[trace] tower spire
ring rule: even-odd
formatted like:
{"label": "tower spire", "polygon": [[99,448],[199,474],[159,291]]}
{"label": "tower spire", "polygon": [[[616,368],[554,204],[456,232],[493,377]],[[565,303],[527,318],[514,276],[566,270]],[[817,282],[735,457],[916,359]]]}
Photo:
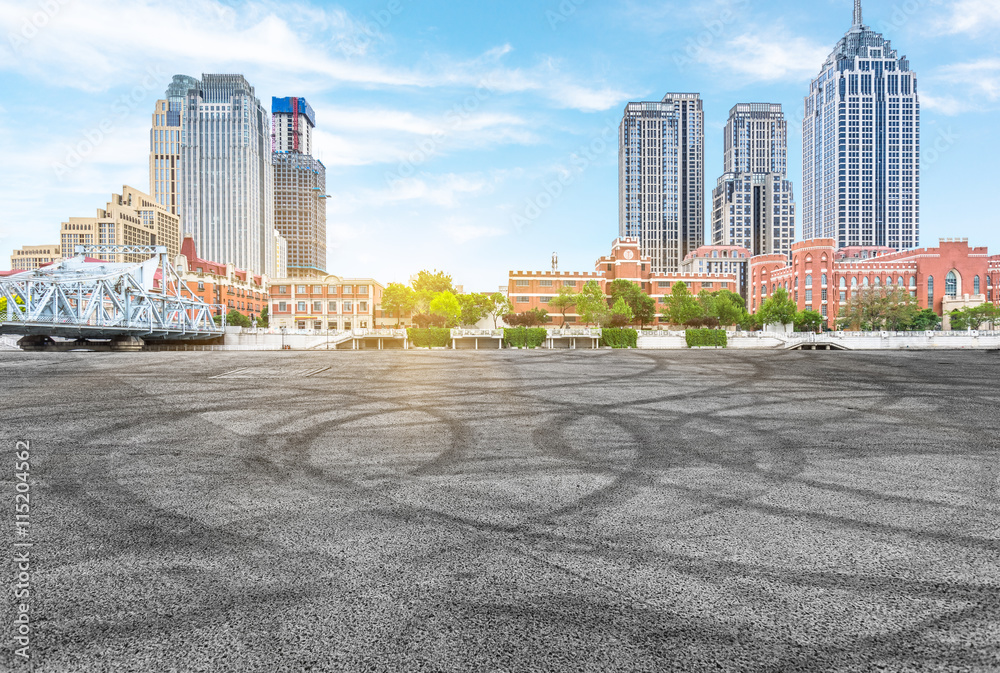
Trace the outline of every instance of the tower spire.
{"label": "tower spire", "polygon": [[854,11],[853,24],[855,27],[859,27],[863,24],[862,9],[861,0],[855,0],[855,6]]}

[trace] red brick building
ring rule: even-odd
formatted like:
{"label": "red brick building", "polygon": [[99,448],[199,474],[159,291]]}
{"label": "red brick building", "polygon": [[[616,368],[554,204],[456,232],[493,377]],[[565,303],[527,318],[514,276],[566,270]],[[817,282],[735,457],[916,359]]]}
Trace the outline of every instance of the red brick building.
{"label": "red brick building", "polygon": [[197,256],[194,239],[187,235],[181,246],[181,254],[175,261],[174,266],[193,294],[208,304],[218,304],[223,306],[222,314],[236,310],[253,319],[260,315],[262,309],[268,306],[268,280],[267,276],[249,274],[245,271],[236,269],[233,265],[205,260]]}
{"label": "red brick building", "polygon": [[750,262],[750,298],[748,307],[752,313],[779,287],[785,288],[801,310],[810,309],[821,313],[833,327],[841,307],[852,294],[864,288],[891,285],[904,287],[917,299],[921,308],[932,308],[937,314],[946,316],[952,310],[966,306],[976,306],[986,302],[1000,303],[1000,256],[991,256],[985,247],[970,248],[967,239],[942,239],[938,247],[901,251],[880,247],[858,247],[837,249],[833,238],[822,238],[792,244],[790,260],[782,255],[765,255],[753,257]]}
{"label": "red brick building", "polygon": [[[684,282],[694,295],[702,290],[715,291],[724,289],[739,293],[739,280],[735,274],[698,273],[652,273],[651,268],[651,257],[641,255],[639,239],[633,238],[620,238],[613,241],[611,254],[597,259],[594,272],[526,271],[509,271],[508,295],[517,313],[539,308],[550,312],[550,321],[561,320],[561,312],[549,307],[549,301],[558,294],[561,287],[569,287],[580,293],[587,281],[596,281],[606,295],[608,286],[615,280],[622,279],[633,281],[641,287],[644,292],[656,300],[658,312],[663,310],[663,298],[670,294],[674,283]],[[572,309],[566,313],[568,323],[579,322],[579,315]],[[655,324],[661,324],[658,318]]]}

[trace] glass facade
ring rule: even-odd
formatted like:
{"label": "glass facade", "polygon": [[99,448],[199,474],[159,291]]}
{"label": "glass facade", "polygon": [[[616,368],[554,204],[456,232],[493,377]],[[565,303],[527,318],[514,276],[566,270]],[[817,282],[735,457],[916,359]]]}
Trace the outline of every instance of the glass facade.
{"label": "glass facade", "polygon": [[203,75],[198,88],[188,90],[181,136],[180,204],[183,228],[194,237],[197,248],[204,257],[216,262],[233,264],[238,268],[275,277],[279,265],[275,248],[273,177],[271,158],[269,115],[255,96],[253,88],[242,75]]}
{"label": "glass facade", "polygon": [[728,245],[744,247],[754,255],[771,254],[788,254],[795,237],[795,203],[792,183],[787,180],[787,123],[780,105],[764,103],[738,104],[731,110],[725,133],[725,173],[718,180],[712,199],[712,245]]}
{"label": "glass facade", "polygon": [[641,254],[652,258],[652,272],[676,272],[687,254],[704,244],[704,112],[699,94],[666,94],[662,101],[628,103],[619,131],[619,236],[639,239]]}
{"label": "glass facade", "polygon": [[802,210],[803,238],[833,237],[839,247],[875,245],[907,250],[919,246],[919,196],[920,110],[916,76],[906,58],[900,58],[887,39],[863,24],[860,6],[856,6],[853,26],[827,59],[819,76],[813,80],[804,106]]}

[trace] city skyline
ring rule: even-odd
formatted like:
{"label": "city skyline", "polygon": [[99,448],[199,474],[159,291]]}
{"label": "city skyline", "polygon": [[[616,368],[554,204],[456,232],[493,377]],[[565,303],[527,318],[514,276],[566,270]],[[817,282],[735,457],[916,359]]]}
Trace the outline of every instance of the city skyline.
{"label": "city skyline", "polygon": [[[798,187],[802,97],[851,19],[852,2],[822,2],[811,16],[787,2],[749,12],[749,2],[717,3],[699,13],[675,3],[672,17],[652,15],[652,4],[625,3],[628,19],[615,19],[604,36],[594,33],[606,10],[582,4],[533,9],[538,16],[523,15],[515,32],[507,13],[495,9],[493,25],[460,42],[440,7],[387,9],[360,7],[338,10],[300,5],[279,20],[293,35],[311,35],[304,19],[319,12],[330,27],[337,18],[342,43],[357,53],[325,52],[323,82],[301,60],[301,51],[267,65],[244,50],[227,57],[194,49],[192,58],[169,50],[152,60],[141,50],[121,84],[73,71],[73,82],[51,73],[36,83],[31,76],[48,58],[38,50],[61,35],[60,22],[76,18],[73,8],[65,5],[27,44],[8,48],[0,127],[13,153],[23,145],[9,132],[33,86],[43,93],[34,100],[66,100],[74,123],[53,124],[52,140],[7,179],[0,196],[12,205],[0,232],[0,253],[6,258],[12,248],[54,241],[60,220],[92,209],[93,201],[125,184],[145,184],[150,110],[175,72],[243,72],[262,98],[292,93],[307,96],[330,126],[316,137],[317,157],[330,167],[330,273],[375,276],[391,283],[425,267],[444,268],[469,288],[489,289],[512,268],[538,268],[554,249],[566,267],[584,268],[615,233],[617,201],[615,119],[627,101],[659,98],[663,91],[700,91],[705,101],[706,129],[705,172],[710,181],[722,171],[722,127],[730,107],[745,100],[782,103],[791,127],[788,178]],[[926,166],[922,171],[922,244],[957,231],[980,245],[997,246],[997,235],[984,204],[976,158],[998,142],[994,131],[984,120],[997,101],[990,88],[990,38],[999,26],[986,3],[949,3],[904,10],[887,3],[865,2],[865,22],[882,31],[920,72]],[[657,50],[658,66],[631,61],[613,77],[590,59],[570,65],[581,34],[604,55],[630,41]],[[100,123],[114,104],[149,78],[148,92],[110,132],[100,132]],[[268,16],[265,6],[228,18],[248,31]],[[74,157],[70,151],[95,132],[106,136],[88,156]],[[30,178],[42,184],[45,203],[35,203],[17,186]],[[677,23],[673,49],[657,47],[666,23]],[[781,44],[760,45],[770,21]],[[48,121],[57,117],[50,102],[34,112]],[[279,72],[304,83],[277,85]],[[975,72],[982,86],[958,86]],[[19,31],[18,14],[2,27]],[[58,179],[53,166],[66,166],[67,174]],[[356,75],[333,66],[347,61]],[[95,4],[96,15],[116,4]],[[397,65],[405,61],[417,64],[405,72]],[[461,11],[455,21],[476,22]],[[430,27],[448,38],[432,40]],[[141,137],[130,129],[145,121]],[[398,243],[384,255],[386,239]],[[315,39],[304,46],[317,55]],[[538,54],[561,56],[549,63]]]}

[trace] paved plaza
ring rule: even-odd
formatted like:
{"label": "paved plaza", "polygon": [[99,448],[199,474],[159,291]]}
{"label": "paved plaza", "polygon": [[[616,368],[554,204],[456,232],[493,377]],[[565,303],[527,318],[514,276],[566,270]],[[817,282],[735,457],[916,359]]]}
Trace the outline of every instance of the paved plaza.
{"label": "paved plaza", "polygon": [[[740,671],[992,671],[1000,669],[1000,358],[997,352],[905,352],[333,351],[304,353],[0,353],[4,492],[11,494],[15,441],[30,440],[32,460],[33,658],[36,671]],[[19,665],[5,644],[0,671]]]}

